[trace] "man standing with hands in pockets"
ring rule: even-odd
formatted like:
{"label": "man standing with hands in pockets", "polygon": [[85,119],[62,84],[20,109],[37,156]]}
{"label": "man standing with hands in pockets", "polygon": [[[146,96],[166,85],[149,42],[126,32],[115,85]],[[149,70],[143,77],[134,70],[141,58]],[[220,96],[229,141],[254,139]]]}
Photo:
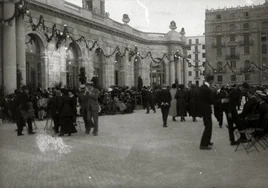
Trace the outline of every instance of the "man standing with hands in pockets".
{"label": "man standing with hands in pockets", "polygon": [[[94,84],[91,82],[86,84],[86,94],[89,98],[88,105],[89,103],[88,116],[89,116],[88,118],[89,120],[93,119],[93,135],[96,136],[98,135],[98,118],[99,108],[99,104],[98,100],[100,92],[97,88],[94,88]],[[91,126],[88,131],[89,134],[91,128]]]}

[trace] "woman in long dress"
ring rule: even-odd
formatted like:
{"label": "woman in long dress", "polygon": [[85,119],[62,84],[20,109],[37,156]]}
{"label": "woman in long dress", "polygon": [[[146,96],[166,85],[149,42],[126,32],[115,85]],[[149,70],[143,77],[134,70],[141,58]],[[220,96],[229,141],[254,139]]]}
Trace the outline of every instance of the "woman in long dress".
{"label": "woman in long dress", "polygon": [[181,121],[185,121],[185,117],[187,114],[187,93],[186,93],[184,85],[181,84],[180,86],[179,84],[179,88],[176,95],[177,103],[177,108],[178,116],[182,117],[181,118]]}
{"label": "woman in long dress", "polygon": [[175,97],[176,97],[177,90],[176,85],[177,84],[173,84],[171,90],[170,89],[171,97],[172,97],[171,104],[169,112],[169,115],[172,116],[174,122],[175,120],[176,122],[177,110],[177,101]]}

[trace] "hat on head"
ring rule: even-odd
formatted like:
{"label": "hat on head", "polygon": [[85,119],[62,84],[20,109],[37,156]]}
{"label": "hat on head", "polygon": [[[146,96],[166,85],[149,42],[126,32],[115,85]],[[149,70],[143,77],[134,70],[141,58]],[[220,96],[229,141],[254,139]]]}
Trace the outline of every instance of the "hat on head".
{"label": "hat on head", "polygon": [[245,82],[242,84],[242,86],[243,88],[248,89],[250,88],[249,84]]}

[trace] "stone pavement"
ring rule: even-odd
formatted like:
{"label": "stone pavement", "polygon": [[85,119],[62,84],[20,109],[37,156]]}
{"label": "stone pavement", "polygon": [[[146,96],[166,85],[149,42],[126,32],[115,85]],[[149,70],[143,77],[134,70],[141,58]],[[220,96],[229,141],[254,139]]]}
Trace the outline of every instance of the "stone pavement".
{"label": "stone pavement", "polygon": [[248,154],[243,150],[234,153],[235,147],[229,145],[227,128],[219,129],[214,120],[213,133],[213,151],[202,151],[198,149],[203,128],[202,122],[200,118],[197,123],[193,123],[189,117],[185,122],[172,122],[169,116],[168,128],[163,128],[161,119],[160,110],[155,113],[145,114],[145,111],[137,111],[132,115],[100,116],[100,130],[98,138],[84,133],[84,128],[76,134],[70,137],[53,137],[45,133],[43,129],[45,122],[36,121],[39,128],[36,135],[25,135],[17,138],[14,124],[5,124],[0,126],[0,188],[7,188],[114,188],[149,188],[153,187],[158,188],[263,188],[268,187],[268,152],[260,149],[259,153],[255,151]]}

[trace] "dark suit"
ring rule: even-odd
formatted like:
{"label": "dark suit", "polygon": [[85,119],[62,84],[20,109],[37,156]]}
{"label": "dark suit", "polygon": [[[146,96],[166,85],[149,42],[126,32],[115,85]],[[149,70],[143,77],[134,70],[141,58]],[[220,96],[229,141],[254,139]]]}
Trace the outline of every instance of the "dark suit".
{"label": "dark suit", "polygon": [[59,131],[60,123],[59,114],[61,102],[61,98],[63,97],[60,96],[53,96],[50,101],[49,104],[50,112],[53,119],[54,125],[54,130],[57,134]]}
{"label": "dark suit", "polygon": [[218,122],[220,127],[222,127],[223,121],[223,106],[221,101],[223,98],[227,98],[228,97],[228,93],[225,90],[221,89],[220,91],[216,90],[214,93],[214,102],[215,100],[214,107],[214,115],[216,118]]}
{"label": "dark suit", "polygon": [[212,128],[212,112],[211,105],[214,104],[213,95],[212,90],[205,84],[204,84],[200,87],[199,94],[200,105],[199,107],[200,113],[203,118],[204,125],[205,127],[201,140],[200,146],[204,147],[208,147],[209,143],[211,142]]}
{"label": "dark suit", "polygon": [[172,97],[171,98],[171,93],[166,89],[162,89],[159,93],[158,98],[161,105],[161,109],[163,122],[163,126],[166,126],[167,124],[167,120],[169,112],[170,105]]}
{"label": "dark suit", "polygon": [[93,127],[93,124],[92,119],[89,119],[89,96],[85,93],[81,93],[79,96],[80,112],[81,116],[82,115],[85,125],[86,134],[87,133],[88,133],[91,127]]}
{"label": "dark suit", "polygon": [[93,88],[92,90],[87,92],[86,94],[89,98],[89,110],[88,117],[90,121],[93,117],[94,125],[93,123],[94,127],[93,134],[97,134],[98,132],[98,116],[99,108],[99,104],[98,100],[100,92],[98,89]]}

